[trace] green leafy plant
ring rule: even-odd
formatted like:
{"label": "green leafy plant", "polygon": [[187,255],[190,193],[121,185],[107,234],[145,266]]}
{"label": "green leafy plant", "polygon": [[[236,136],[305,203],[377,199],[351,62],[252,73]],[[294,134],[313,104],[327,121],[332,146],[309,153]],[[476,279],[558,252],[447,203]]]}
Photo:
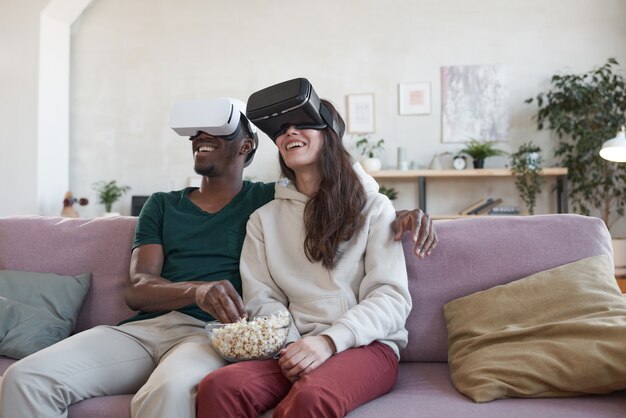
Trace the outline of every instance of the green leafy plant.
{"label": "green leafy plant", "polygon": [[112,206],[115,202],[119,200],[130,188],[129,186],[121,186],[117,184],[116,179],[108,182],[102,181],[93,184],[93,189],[98,193],[99,203],[105,204],[105,212],[111,212]]}
{"label": "green leafy plant", "polygon": [[543,160],[540,154],[542,149],[531,142],[520,145],[517,151],[510,156],[511,168],[512,173],[516,175],[515,186],[528,209],[530,215],[534,215],[534,208],[536,204],[536,196],[541,192],[541,188],[543,181],[540,176]]}
{"label": "green leafy plant", "polygon": [[362,156],[365,156],[369,158],[374,158],[378,153],[384,149],[384,139],[381,139],[376,142],[370,143],[369,139],[368,137],[364,137],[356,142],[356,146]]}
{"label": "green leafy plant", "polygon": [[619,64],[615,59],[611,58],[602,66],[581,74],[554,75],[551,79],[549,90],[525,101],[529,103],[536,102],[539,108],[536,117],[538,129],[549,129],[556,133],[558,140],[554,153],[560,164],[568,168],[569,197],[575,212],[588,216],[592,209],[599,210],[606,225],[609,229],[619,217],[623,216],[626,199],[626,164],[612,163],[601,158],[598,153],[604,141],[615,136],[618,129],[624,123],[626,110],[626,85],[624,76],[616,72]]}
{"label": "green leafy plant", "polygon": [[471,157],[476,160],[483,160],[489,157],[503,155],[505,154],[505,152],[496,148],[495,147],[495,141],[489,141],[481,142],[475,139],[471,139],[465,143],[465,147],[459,152],[465,153]]}
{"label": "green leafy plant", "polygon": [[390,188],[381,185],[379,188],[379,193],[386,195],[389,199],[390,200],[394,200],[396,199],[398,194],[396,190],[394,188]]}

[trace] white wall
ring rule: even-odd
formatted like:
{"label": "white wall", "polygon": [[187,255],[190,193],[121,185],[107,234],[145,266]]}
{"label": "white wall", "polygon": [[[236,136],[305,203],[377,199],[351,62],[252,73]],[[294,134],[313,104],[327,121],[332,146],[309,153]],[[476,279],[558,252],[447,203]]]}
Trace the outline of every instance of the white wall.
{"label": "white wall", "polygon": [[[601,64],[611,55],[626,65],[626,3],[622,0],[546,0],[468,2],[463,0],[344,0],[292,1],[172,0],[95,0],[73,27],[71,61],[70,185],[74,194],[91,198],[91,205],[78,209],[84,217],[100,214],[91,185],[101,179],[115,179],[132,187],[131,195],[183,187],[188,177],[193,176],[190,145],[167,128],[167,115],[172,102],[178,99],[227,95],[245,98],[255,90],[299,75],[310,78],[319,94],[333,101],[345,115],[345,94],[368,92],[376,94],[376,137],[386,138],[385,164],[395,164],[397,146],[407,147],[409,159],[425,168],[435,153],[460,150],[461,144],[441,144],[440,66],[501,63],[508,68],[510,83],[509,104],[510,138],[501,148],[511,151],[530,139],[545,149],[544,157],[552,164],[552,140],[547,132],[538,132],[530,119],[535,109],[522,101],[546,88],[549,77],[557,71],[585,71]],[[492,194],[505,198],[505,204],[521,204],[510,180],[486,183],[431,182],[428,192],[430,213],[453,213],[479,197]],[[397,106],[398,82],[423,80],[432,83],[432,114],[424,116],[398,116]],[[258,155],[246,174],[259,180],[273,180],[277,174],[274,145],[263,136]],[[413,207],[417,204],[414,184],[389,184],[400,190],[399,207]],[[554,201],[546,185],[537,213],[554,211]],[[27,212],[23,207],[0,205],[0,214]],[[12,100],[0,99],[0,110],[9,109],[18,96],[14,91]],[[19,200],[32,201],[34,197],[27,188],[19,193]],[[129,213],[130,195],[117,207],[124,213]],[[19,173],[24,163],[14,163],[9,173]],[[10,9],[21,10],[21,1],[10,0]],[[26,126],[31,121],[26,115],[16,119]],[[502,159],[489,161],[488,165],[504,165]],[[0,129],[15,125],[13,116]],[[29,160],[26,147],[18,158]],[[29,52],[34,46],[24,43],[23,48]],[[0,140],[5,144],[8,131]]]}
{"label": "white wall", "polygon": [[0,0],[0,216],[15,214],[37,214],[37,101],[38,67],[39,14],[49,0],[30,0],[25,2],[16,0]]}

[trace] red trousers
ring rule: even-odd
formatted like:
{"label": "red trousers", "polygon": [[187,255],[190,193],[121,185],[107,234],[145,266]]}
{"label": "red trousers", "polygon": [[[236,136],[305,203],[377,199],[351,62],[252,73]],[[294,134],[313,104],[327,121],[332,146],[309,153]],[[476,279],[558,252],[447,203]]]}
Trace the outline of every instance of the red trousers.
{"label": "red trousers", "polygon": [[343,417],[353,409],[390,391],[394,385],[398,374],[398,358],[390,347],[379,342],[375,342],[367,346],[349,349],[334,355],[319,367],[292,384],[282,373],[276,360],[246,361],[229,365],[213,372],[206,376],[199,385],[196,401],[197,405],[197,418],[258,417],[266,411],[275,407],[273,417],[293,417],[304,418]]}

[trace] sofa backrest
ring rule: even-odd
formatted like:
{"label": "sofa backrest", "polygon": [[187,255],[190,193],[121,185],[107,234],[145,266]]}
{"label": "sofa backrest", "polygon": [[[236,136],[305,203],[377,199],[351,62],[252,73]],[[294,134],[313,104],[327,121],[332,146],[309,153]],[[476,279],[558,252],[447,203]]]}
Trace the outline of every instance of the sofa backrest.
{"label": "sofa backrest", "polygon": [[[597,218],[566,214],[516,217],[496,216],[435,221],[439,243],[432,255],[421,260],[412,255],[413,243],[407,233],[403,238],[403,242],[413,306],[407,322],[409,337],[408,345],[401,353],[401,361],[447,361],[447,334],[443,311],[443,305],[454,299],[499,285],[523,278],[529,275],[588,257],[605,254],[612,258],[611,237],[603,222]],[[468,312],[468,319],[473,314]]]}
{"label": "sofa backrest", "polygon": [[132,217],[122,217],[83,219],[31,216],[0,217],[0,269],[46,272],[64,275],[76,275],[86,272],[92,272],[92,282],[76,323],[75,332],[81,331],[99,324],[115,324],[121,320],[130,317],[133,313],[125,304],[123,298],[124,285],[129,276],[130,252],[136,219]]}

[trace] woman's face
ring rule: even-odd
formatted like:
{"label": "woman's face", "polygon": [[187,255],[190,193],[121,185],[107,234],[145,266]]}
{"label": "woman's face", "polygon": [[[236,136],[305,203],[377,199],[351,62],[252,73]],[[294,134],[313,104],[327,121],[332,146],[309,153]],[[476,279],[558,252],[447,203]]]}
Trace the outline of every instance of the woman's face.
{"label": "woman's face", "polygon": [[287,129],[285,133],[276,138],[276,144],[284,161],[287,166],[296,172],[303,169],[318,167],[318,162],[324,139],[324,134],[322,130],[308,129],[299,129],[292,125]]}

